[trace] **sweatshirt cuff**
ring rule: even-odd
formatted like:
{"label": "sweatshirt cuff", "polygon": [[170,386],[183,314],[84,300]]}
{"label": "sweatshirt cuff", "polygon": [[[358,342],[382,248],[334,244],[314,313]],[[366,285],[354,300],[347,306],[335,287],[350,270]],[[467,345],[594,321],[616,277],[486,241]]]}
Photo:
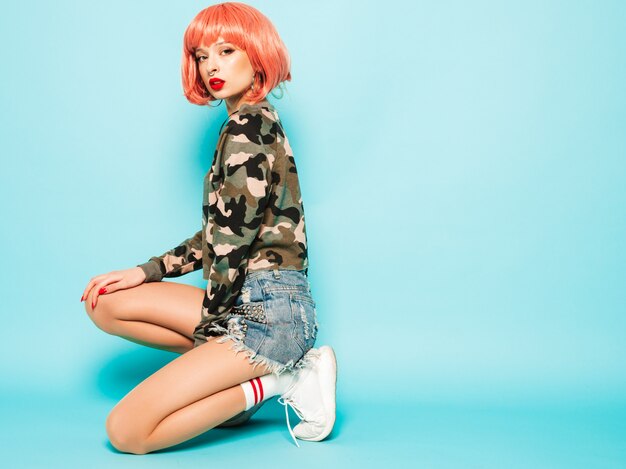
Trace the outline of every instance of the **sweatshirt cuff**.
{"label": "sweatshirt cuff", "polygon": [[161,272],[160,267],[156,262],[152,261],[147,262],[136,266],[141,268],[144,272],[146,276],[144,283],[155,282],[161,281],[163,277]]}

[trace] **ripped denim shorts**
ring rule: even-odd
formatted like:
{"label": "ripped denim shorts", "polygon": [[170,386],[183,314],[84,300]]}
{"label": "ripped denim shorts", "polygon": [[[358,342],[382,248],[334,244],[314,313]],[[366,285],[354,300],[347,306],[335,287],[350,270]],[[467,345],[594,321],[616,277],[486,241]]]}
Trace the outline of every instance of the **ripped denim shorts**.
{"label": "ripped denim shorts", "polygon": [[233,340],[232,349],[245,352],[251,364],[263,364],[273,373],[278,374],[305,366],[303,356],[314,346],[318,330],[316,309],[307,275],[304,271],[276,269],[251,271],[247,273],[240,293],[226,319],[227,329],[215,324],[209,329],[221,333],[217,340],[219,344],[228,340]]}

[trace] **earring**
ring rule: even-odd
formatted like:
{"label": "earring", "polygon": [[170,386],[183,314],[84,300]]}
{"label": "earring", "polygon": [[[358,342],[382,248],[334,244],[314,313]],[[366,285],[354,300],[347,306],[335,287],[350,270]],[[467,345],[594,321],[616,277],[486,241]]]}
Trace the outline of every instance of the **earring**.
{"label": "earring", "polygon": [[208,106],[215,108],[219,107],[223,101],[223,99],[220,99],[218,104],[215,106],[214,106],[210,104],[213,101],[208,101]]}

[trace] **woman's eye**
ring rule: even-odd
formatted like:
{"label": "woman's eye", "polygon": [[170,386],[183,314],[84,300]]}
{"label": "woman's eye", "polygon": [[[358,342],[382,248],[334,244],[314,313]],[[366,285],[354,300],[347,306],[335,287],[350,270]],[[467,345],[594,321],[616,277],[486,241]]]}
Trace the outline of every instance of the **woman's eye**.
{"label": "woman's eye", "polygon": [[[235,51],[234,50],[229,48],[221,51],[221,53],[228,55]],[[207,59],[207,56],[197,56],[196,59],[197,62],[202,62]]]}

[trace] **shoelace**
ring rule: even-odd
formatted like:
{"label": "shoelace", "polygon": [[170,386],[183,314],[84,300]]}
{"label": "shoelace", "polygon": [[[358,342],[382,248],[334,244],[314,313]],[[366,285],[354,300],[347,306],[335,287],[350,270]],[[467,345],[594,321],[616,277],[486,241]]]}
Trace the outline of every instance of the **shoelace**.
{"label": "shoelace", "polygon": [[[297,404],[292,397],[282,397],[282,396],[278,398],[278,402],[285,407],[286,419],[288,428],[291,436],[294,442],[298,448],[300,447],[294,434],[290,424],[288,412],[288,406],[292,408],[298,417],[302,420],[304,420],[303,415],[299,412],[297,408]],[[305,360],[318,358],[320,354],[319,350],[312,348],[307,353],[305,356]]]}
{"label": "shoelace", "polygon": [[299,445],[291,427],[288,414],[288,407],[291,407],[299,418],[303,421],[303,417],[294,405],[293,399],[280,397],[277,401],[286,408],[285,409],[287,424],[290,434],[297,447],[299,447]]}

